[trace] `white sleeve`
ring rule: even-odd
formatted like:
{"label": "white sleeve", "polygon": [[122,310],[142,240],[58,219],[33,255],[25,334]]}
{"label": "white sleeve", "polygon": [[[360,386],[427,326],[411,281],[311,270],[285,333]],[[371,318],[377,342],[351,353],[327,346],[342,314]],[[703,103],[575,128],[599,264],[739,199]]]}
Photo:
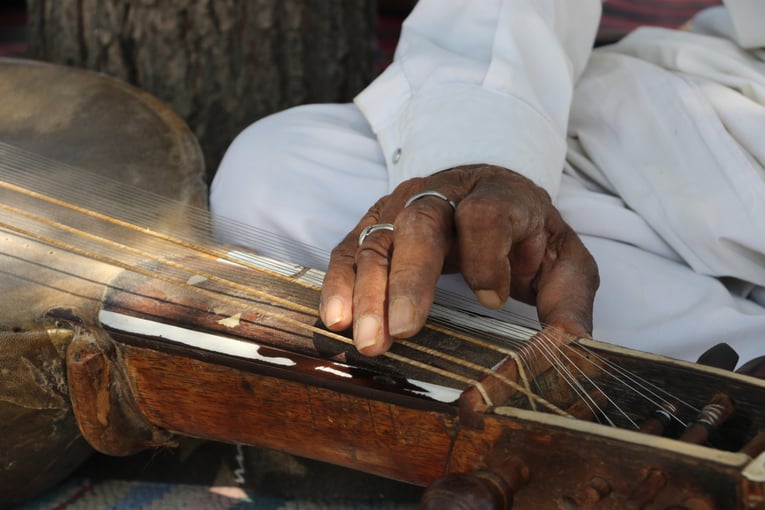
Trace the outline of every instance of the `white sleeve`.
{"label": "white sleeve", "polygon": [[356,97],[355,102],[368,120],[381,145],[388,169],[390,191],[405,180],[464,164],[483,163],[505,167],[526,176],[555,196],[558,188],[566,151],[565,134],[574,83],[588,60],[599,21],[601,2],[597,0],[421,0],[404,23],[393,63],[368,87]]}
{"label": "white sleeve", "polygon": [[763,26],[765,22],[765,3],[761,0],[724,0],[724,5],[709,7],[699,12],[693,19],[692,30],[698,33],[725,38],[737,43],[741,48],[752,50],[765,47],[765,30]]}
{"label": "white sleeve", "polygon": [[741,47],[749,49],[763,47],[765,47],[765,3],[761,0],[724,0],[724,3],[728,10],[734,28],[737,41]]}

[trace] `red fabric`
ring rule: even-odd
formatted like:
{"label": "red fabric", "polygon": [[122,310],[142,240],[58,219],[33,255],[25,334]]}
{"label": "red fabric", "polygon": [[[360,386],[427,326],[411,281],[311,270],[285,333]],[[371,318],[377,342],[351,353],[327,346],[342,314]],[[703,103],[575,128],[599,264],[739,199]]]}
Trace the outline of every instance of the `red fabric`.
{"label": "red fabric", "polygon": [[26,51],[26,47],[24,35],[24,29],[26,22],[26,11],[24,7],[24,3],[17,1],[4,5],[0,9],[0,57],[20,57],[25,55]]}
{"label": "red fabric", "polygon": [[600,43],[611,42],[617,40],[636,28],[645,25],[673,28],[679,27],[688,21],[699,11],[707,7],[721,4],[721,0],[605,0],[598,38]]}
{"label": "red fabric", "polygon": [[[637,27],[645,25],[673,28],[678,28],[687,22],[699,11],[707,7],[721,4],[721,0],[605,0],[603,6],[603,14],[597,39],[598,45],[616,41]],[[399,35],[400,25],[407,12],[400,12],[382,12],[378,17],[377,28],[378,44],[376,58],[376,68],[381,72],[391,61]]]}
{"label": "red fabric", "polygon": [[[616,41],[638,26],[647,25],[675,28],[684,24],[697,12],[706,7],[720,4],[722,0],[605,0],[598,40],[600,44]],[[390,63],[399,35],[401,21],[406,15],[405,8],[383,13],[378,17],[377,29],[378,43],[376,58],[376,67],[381,71]],[[26,21],[26,14],[22,2],[16,2],[7,7],[0,8],[0,32],[22,28]],[[23,38],[17,37],[0,38],[0,56],[12,56],[23,55],[25,48]],[[13,34],[19,34],[19,30],[14,30]]]}

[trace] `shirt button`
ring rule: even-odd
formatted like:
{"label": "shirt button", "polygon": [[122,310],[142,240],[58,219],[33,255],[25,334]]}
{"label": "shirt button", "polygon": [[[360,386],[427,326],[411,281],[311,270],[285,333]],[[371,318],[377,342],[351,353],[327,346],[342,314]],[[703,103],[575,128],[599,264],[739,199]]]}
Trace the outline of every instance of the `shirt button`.
{"label": "shirt button", "polygon": [[401,158],[402,151],[401,148],[397,148],[394,153],[392,157],[392,160],[393,164],[397,164]]}

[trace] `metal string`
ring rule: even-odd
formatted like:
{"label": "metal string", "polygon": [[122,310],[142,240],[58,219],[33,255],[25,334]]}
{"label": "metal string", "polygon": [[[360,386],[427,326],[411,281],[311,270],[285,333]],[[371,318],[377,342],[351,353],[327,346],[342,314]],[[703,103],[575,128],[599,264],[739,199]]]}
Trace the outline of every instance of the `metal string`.
{"label": "metal string", "polygon": [[[315,291],[317,284],[265,269],[242,258],[232,256],[230,251],[207,242],[215,226],[223,224],[227,229],[248,234],[257,243],[268,237],[226,218],[213,218],[203,209],[185,206],[194,235],[172,234],[142,226],[136,223],[157,223],[156,205],[169,200],[143,191],[135,192],[128,207],[124,206],[124,185],[104,185],[108,180],[87,175],[72,189],[69,174],[83,171],[67,166],[66,181],[56,181],[55,192],[68,200],[54,197],[50,191],[51,176],[57,175],[62,165],[42,157],[30,154],[0,142],[0,186],[4,189],[126,229],[161,242],[187,249],[206,257],[227,261],[289,281]],[[598,416],[592,406],[598,407],[576,375],[560,361],[561,357],[592,385],[603,392],[591,378],[585,374],[563,349],[589,362],[594,363],[573,346],[551,339],[543,330],[530,341],[534,329],[505,321],[502,337],[509,347],[504,347],[445,326],[450,321],[435,317],[426,327],[512,358],[517,366],[523,384],[517,383],[488,368],[406,340],[397,340],[398,344],[441,359],[480,374],[493,376],[528,398],[533,408],[538,403],[558,414],[568,414],[531,390],[527,374],[532,372],[531,350],[542,356],[579,398],[583,399],[594,415]],[[0,205],[4,211],[122,251],[159,262],[173,268],[189,272],[252,296],[315,317],[316,307],[307,307],[209,272],[203,272],[170,259],[89,233],[6,205]],[[103,255],[3,222],[1,227],[50,245],[206,295],[211,298],[243,306],[242,299],[222,295],[188,283]],[[479,385],[478,381],[388,351],[388,358],[470,385]],[[289,325],[348,344],[353,343],[345,337],[268,310],[268,315]],[[601,357],[598,368],[621,380],[625,375],[607,359]],[[80,207],[70,202],[87,195],[89,207]],[[483,328],[464,326],[459,328],[466,333],[480,333]],[[322,258],[319,251],[303,246],[302,250],[311,256]],[[635,383],[634,387],[645,389],[646,383]],[[508,314],[515,319],[529,319],[515,314]],[[283,243],[271,241],[277,247]]]}

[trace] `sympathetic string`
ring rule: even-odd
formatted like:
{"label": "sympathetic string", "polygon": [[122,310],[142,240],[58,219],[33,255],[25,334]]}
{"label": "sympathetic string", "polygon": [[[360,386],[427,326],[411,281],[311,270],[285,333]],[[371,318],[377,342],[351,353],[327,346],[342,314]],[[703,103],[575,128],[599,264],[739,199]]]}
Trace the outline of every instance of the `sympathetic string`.
{"label": "sympathetic string", "polygon": [[[199,293],[208,298],[242,308],[254,309],[295,328],[348,344],[352,343],[345,337],[272,310],[279,307],[316,319],[316,307],[302,304],[232,279],[222,269],[213,271],[187,264],[179,254],[192,254],[262,272],[315,293],[318,283],[265,268],[242,257],[232,256],[231,250],[215,244],[213,232],[220,226],[246,235],[254,245],[264,245],[277,254],[288,243],[225,218],[214,218],[205,210],[183,204],[189,232],[170,232],[158,227],[163,213],[172,209],[167,199],[120,184],[0,143],[0,186],[10,198],[21,197],[15,207],[5,199],[0,207],[6,218],[0,225],[7,230],[52,246]],[[467,386],[477,386],[488,406],[493,404],[476,377],[490,375],[527,398],[533,410],[538,405],[563,416],[568,413],[544,397],[535,369],[542,359],[597,418],[614,424],[597,401],[604,400],[637,429],[635,422],[585,369],[587,365],[641,396],[657,407],[673,398],[661,395],[659,390],[593,352],[560,340],[560,334],[551,335],[548,325],[535,325],[535,320],[508,312],[493,320],[463,314],[468,320],[455,326],[452,311],[437,303],[427,328],[512,360],[516,364],[520,383],[510,379],[488,367],[413,341],[403,340],[396,342],[401,346],[458,367],[475,375],[467,376],[391,351],[386,355],[389,359],[433,373]],[[128,233],[140,242],[125,243],[92,232],[101,223],[117,229],[122,236]],[[307,246],[296,246],[292,242],[291,251],[301,252],[304,258],[326,261],[326,254]],[[188,277],[194,275],[236,292],[231,294],[188,283]],[[19,208],[18,204],[41,203],[53,211],[47,218]],[[439,303],[461,304],[450,294],[439,291]],[[160,264],[168,273],[142,267],[141,263],[150,260]],[[59,216],[78,216],[79,226],[62,223]],[[259,309],[252,299],[270,303],[268,310]],[[492,324],[491,341],[484,339],[488,324]],[[42,234],[41,230],[49,231],[58,229],[62,236]],[[187,274],[186,278],[171,275],[172,271]],[[67,242],[62,237],[75,237],[79,242]],[[601,393],[605,398],[593,398],[593,391]],[[168,245],[182,251],[168,250]],[[158,255],[169,251],[170,256]]]}

